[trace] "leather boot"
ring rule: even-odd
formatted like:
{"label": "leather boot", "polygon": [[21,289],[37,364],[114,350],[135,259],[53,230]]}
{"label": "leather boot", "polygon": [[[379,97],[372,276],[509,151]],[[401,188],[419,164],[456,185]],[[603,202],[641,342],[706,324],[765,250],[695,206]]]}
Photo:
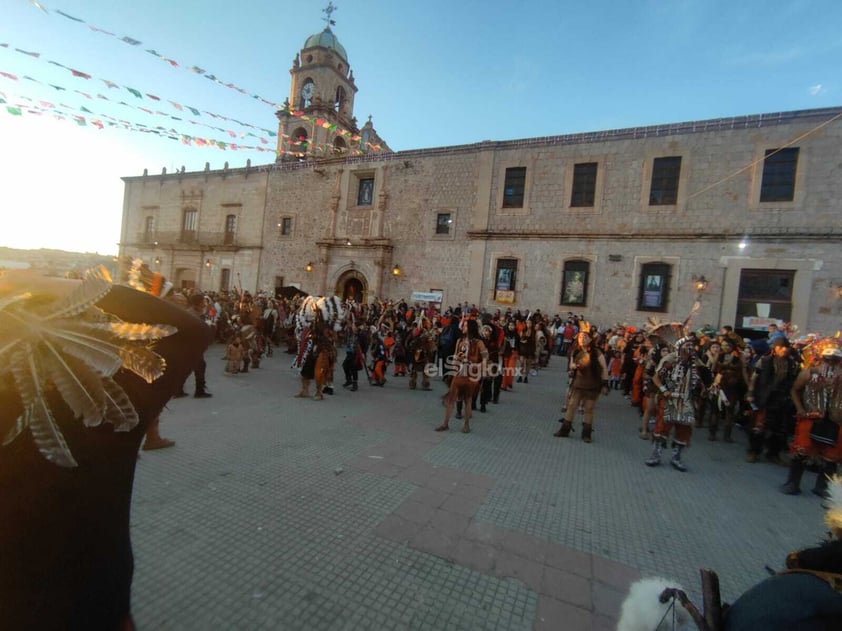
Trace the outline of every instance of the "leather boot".
{"label": "leather boot", "polygon": [[556,437],[568,437],[572,430],[572,423],[566,419],[562,421],[562,424],[559,430],[553,434]]}
{"label": "leather boot", "polygon": [[684,445],[675,445],[673,451],[673,455],[670,461],[670,465],[677,470],[681,472],[686,472],[687,468],[681,458],[681,454],[684,448]]}
{"label": "leather boot", "polygon": [[733,443],[734,441],[732,437],[733,422],[731,420],[727,420],[723,428],[723,441],[727,443]]}
{"label": "leather boot", "polygon": [[301,381],[301,390],[294,396],[297,398],[309,398],[309,393],[310,379],[306,379],[302,378]]}
{"label": "leather boot", "polygon": [[824,462],[822,467],[817,475],[815,486],[812,490],[812,493],[822,498],[826,499],[828,496],[828,486],[829,478],[835,474],[838,466],[834,463]]}
{"label": "leather boot", "polygon": [[592,443],[592,424],[586,424],[588,423],[582,425],[582,438],[583,442],[588,443]]}
{"label": "leather boot", "polygon": [[666,443],[664,439],[659,438],[655,438],[652,452],[649,457],[645,462],[646,466],[654,467],[661,465],[661,456]]}
{"label": "leather boot", "polygon": [[790,462],[788,478],[785,484],[780,487],[781,492],[788,495],[796,495],[801,493],[800,484],[804,471],[804,457],[793,457]]}

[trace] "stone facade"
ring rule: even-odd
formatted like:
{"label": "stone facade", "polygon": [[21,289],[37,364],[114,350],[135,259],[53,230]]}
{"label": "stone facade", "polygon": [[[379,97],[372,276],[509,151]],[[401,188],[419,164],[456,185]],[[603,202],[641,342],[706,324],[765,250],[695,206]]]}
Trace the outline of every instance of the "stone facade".
{"label": "stone facade", "polygon": [[[466,301],[488,308],[540,309],[546,313],[579,312],[596,323],[641,322],[648,316],[683,319],[698,296],[702,306],[695,323],[726,324],[761,324],[771,301],[772,319],[789,320],[805,330],[833,332],[840,328],[842,268],[840,211],[842,186],[836,176],[842,143],[842,107],[533,139],[279,163],[242,169],[124,178],[126,185],[121,252],[160,261],[164,274],[178,282],[218,290],[224,278],[254,292],[292,283],[311,293],[409,299],[413,291],[442,290],[446,305]],[[768,150],[797,147],[795,162],[781,168],[791,176],[791,200],[760,202],[774,173],[765,173]],[[585,304],[561,304],[565,268],[585,271]],[[665,290],[654,310],[647,309],[643,284],[653,269],[662,275]],[[513,292],[495,291],[501,258],[514,266]],[[183,239],[185,209],[198,209],[196,234]],[[226,216],[237,215],[236,233],[224,244]],[[580,169],[590,168],[596,177],[589,185],[575,179]],[[585,187],[594,199],[575,205],[572,194]],[[663,164],[680,157],[680,166],[664,179]],[[522,185],[506,185],[507,171],[522,176]],[[762,280],[751,287],[745,274]],[[150,215],[155,230],[146,232]]]}

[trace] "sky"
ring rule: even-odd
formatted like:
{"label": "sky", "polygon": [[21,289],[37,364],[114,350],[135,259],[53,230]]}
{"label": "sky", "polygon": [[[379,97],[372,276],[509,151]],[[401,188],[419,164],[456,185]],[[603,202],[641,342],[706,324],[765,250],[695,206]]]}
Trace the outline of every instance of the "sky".
{"label": "sky", "polygon": [[[377,131],[395,151],[592,131],[842,105],[842,3],[837,0],[519,0],[335,0],[333,32],[345,48],[356,80],[355,114],[361,127],[370,114]],[[328,0],[177,0],[4,0],[0,27],[0,184],[1,246],[116,254],[122,214],[123,176],[198,169],[273,163],[275,153],[242,147],[276,148],[276,106],[289,96],[291,62],[309,35],[322,31]],[[141,131],[144,126],[238,145],[237,150],[198,146]],[[108,126],[106,116],[131,124],[132,130]]]}

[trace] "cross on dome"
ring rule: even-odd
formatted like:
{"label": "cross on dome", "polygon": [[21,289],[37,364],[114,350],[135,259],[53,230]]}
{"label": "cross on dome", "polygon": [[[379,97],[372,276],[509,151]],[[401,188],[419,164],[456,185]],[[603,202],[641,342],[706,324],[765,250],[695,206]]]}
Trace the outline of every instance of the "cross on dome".
{"label": "cross on dome", "polygon": [[332,14],[339,9],[330,0],[326,8],[321,11],[327,16],[322,19],[327,23],[327,27],[329,30],[330,26],[335,26],[335,22],[332,18]]}

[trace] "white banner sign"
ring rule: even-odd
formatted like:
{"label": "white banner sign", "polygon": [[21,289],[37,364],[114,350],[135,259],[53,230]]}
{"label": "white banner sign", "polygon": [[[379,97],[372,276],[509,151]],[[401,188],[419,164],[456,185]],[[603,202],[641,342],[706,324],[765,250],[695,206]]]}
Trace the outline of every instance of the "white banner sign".
{"label": "white banner sign", "polygon": [[411,297],[411,302],[423,302],[440,303],[442,302],[443,294],[440,292],[412,292]]}
{"label": "white banner sign", "polygon": [[771,318],[751,317],[743,317],[743,328],[761,330],[767,328],[770,324],[774,324],[781,326],[784,324],[782,320]]}

